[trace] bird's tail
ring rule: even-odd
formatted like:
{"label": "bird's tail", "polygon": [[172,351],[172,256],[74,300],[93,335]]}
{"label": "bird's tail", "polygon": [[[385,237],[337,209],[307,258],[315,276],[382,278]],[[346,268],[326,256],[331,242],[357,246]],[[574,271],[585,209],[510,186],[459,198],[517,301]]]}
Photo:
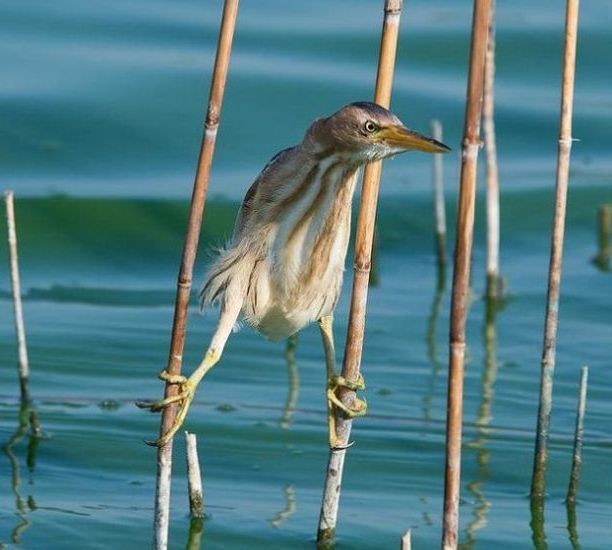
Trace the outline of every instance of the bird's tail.
{"label": "bird's tail", "polygon": [[200,310],[214,304],[221,299],[231,285],[230,292],[241,292],[252,268],[252,263],[248,257],[248,250],[244,250],[243,247],[222,248],[218,257],[214,262],[207,273],[199,293]]}

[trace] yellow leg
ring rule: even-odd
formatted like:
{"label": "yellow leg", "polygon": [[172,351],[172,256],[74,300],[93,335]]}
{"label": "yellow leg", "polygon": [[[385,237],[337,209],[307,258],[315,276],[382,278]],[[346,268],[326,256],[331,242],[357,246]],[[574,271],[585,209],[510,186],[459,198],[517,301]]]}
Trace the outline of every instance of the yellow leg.
{"label": "yellow leg", "polygon": [[155,446],[162,447],[168,443],[180,428],[184,421],[198,385],[204,376],[220,359],[220,354],[216,352],[213,348],[209,348],[203,360],[193,374],[187,378],[181,375],[171,375],[164,371],[160,374],[160,378],[170,383],[178,384],[180,388],[177,395],[153,402],[137,402],[136,405],[141,408],[147,408],[153,412],[161,411],[163,409],[174,403],[179,403],[179,408],[174,422],[170,429],[159,439],[151,444]]}
{"label": "yellow leg", "polygon": [[339,443],[336,431],[336,408],[342,410],[347,417],[352,418],[366,415],[367,409],[367,402],[356,397],[351,407],[347,407],[337,396],[336,392],[341,386],[355,391],[365,389],[365,385],[362,375],[355,381],[349,381],[336,373],[335,362],[335,350],[333,336],[333,316],[329,315],[320,319],[319,324],[325,355],[327,379],[327,408],[329,439],[330,448],[336,448]]}

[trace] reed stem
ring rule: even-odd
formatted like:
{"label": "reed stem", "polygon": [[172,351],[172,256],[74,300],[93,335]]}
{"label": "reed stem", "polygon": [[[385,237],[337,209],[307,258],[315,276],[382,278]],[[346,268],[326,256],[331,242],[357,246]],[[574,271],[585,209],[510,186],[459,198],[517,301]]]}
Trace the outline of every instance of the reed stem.
{"label": "reed stem", "polygon": [[204,502],[201,475],[197,446],[197,436],[193,433],[185,432],[188,482],[189,506],[192,519],[204,519]]}
{"label": "reed stem", "polygon": [[[443,183],[443,160],[441,154],[433,154],[433,177],[434,199],[435,231],[437,262],[439,270],[444,270],[446,263],[446,218],[445,203]],[[438,141],[442,142],[443,138],[442,123],[438,120],[433,120],[431,124],[432,133],[432,137]]]}
{"label": "reed stem", "polygon": [[[363,343],[368,287],[381,168],[381,161],[366,165],[364,170],[361,199],[356,233],[354,275],[342,374],[345,379],[353,381],[357,380],[359,374]],[[341,444],[339,448],[330,449],[318,528],[317,539],[318,545],[323,547],[332,545],[335,535],[345,456],[350,434],[352,422],[341,414],[337,414],[336,423],[336,433]],[[390,104],[400,18],[403,0],[384,0],[384,16],[376,82],[374,101],[387,109]],[[355,392],[342,387],[338,397],[350,407],[355,397]]]}
{"label": "reed stem", "polygon": [[566,9],[565,44],[563,62],[560,125],[556,182],[556,191],[548,282],[548,286],[541,369],[540,389],[533,473],[531,487],[531,500],[543,501],[545,493],[545,482],[547,463],[547,447],[549,432],[555,359],[563,246],[570,161],[573,99],[579,0],[568,0]]}
{"label": "reed stem", "polygon": [[487,281],[487,296],[493,299],[498,298],[501,290],[499,260],[500,226],[499,185],[494,115],[495,54],[495,0],[492,0],[489,24],[489,37],[485,60],[484,92],[483,99],[483,129],[486,171],[486,201],[487,235],[486,269]]}
{"label": "reed stem", "polygon": [[18,261],[17,239],[14,208],[14,192],[9,190],[5,192],[5,198],[8,232],[8,243],[10,268],[13,300],[14,318],[18,350],[18,367],[21,401],[25,403],[30,402],[29,385],[29,366],[27,350],[25,329],[21,296],[21,288]]}
{"label": "reed stem", "polygon": [[471,257],[473,237],[475,193],[482,107],[484,71],[491,3],[491,0],[474,0],[470,59],[467,91],[457,223],[451,308],[446,446],[445,490],[444,501],[442,546],[445,550],[456,549],[458,540],[458,523],[460,483],[463,394],[463,382],[465,355],[465,331],[468,302]]}
{"label": "reed stem", "polygon": [[581,369],[578,404],[577,409],[574,441],[573,448],[573,457],[570,477],[566,501],[568,505],[575,505],[580,477],[582,462],[582,453],[584,426],[584,420],[586,405],[588,374],[588,367],[584,365]]}
{"label": "reed stem", "polygon": [[[214,151],[230,58],[239,0],[225,0],[210,90],[209,102],[194,183],[188,222],[178,280],[167,372],[171,374],[180,374],[186,329],[188,306],[192,282],[193,271],[199,239],[210,172]],[[165,550],[168,544],[169,510],[171,483],[172,453],[172,440],[166,446],[158,448],[157,459],[157,477],[154,519],[154,547],[158,550]],[[173,424],[176,414],[176,404],[163,409],[160,428],[160,435],[165,434]],[[164,398],[176,395],[178,388],[175,384],[166,384]]]}

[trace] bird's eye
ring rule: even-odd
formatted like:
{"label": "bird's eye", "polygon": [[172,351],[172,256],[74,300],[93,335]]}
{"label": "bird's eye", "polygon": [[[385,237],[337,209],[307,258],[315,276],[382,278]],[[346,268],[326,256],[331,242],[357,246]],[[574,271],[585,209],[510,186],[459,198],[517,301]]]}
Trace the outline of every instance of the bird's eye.
{"label": "bird's eye", "polygon": [[364,129],[366,133],[371,133],[375,132],[378,128],[376,124],[369,120],[364,124]]}

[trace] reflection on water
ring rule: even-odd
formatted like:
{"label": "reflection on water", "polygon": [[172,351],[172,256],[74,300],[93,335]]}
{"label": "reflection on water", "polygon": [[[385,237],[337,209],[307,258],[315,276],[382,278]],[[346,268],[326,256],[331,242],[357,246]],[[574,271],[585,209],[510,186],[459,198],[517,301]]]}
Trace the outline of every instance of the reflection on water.
{"label": "reflection on water", "polygon": [[476,478],[466,486],[475,498],[472,521],[467,525],[467,539],[461,547],[465,549],[472,548],[476,540],[476,533],[487,525],[487,515],[491,507],[491,503],[487,499],[483,488],[490,476],[489,466],[491,453],[486,445],[490,435],[491,414],[494,395],[494,385],[496,380],[498,367],[497,356],[497,332],[495,322],[498,309],[494,298],[488,297],[485,302],[486,306],[485,322],[483,327],[484,355],[484,367],[481,380],[481,399],[478,410],[476,424],[477,437],[466,445],[470,448],[475,449],[476,454],[477,470]]}
{"label": "reflection on water", "polygon": [[612,224],[612,204],[602,204],[599,209],[598,218],[598,254],[593,258],[593,262],[600,271],[609,271],[611,268],[612,246],[611,242]]}
{"label": "reflection on water", "polygon": [[29,514],[37,509],[36,502],[31,495],[25,499],[21,493],[21,477],[19,459],[14,449],[28,434],[28,441],[26,453],[26,462],[30,476],[29,481],[33,484],[33,475],[36,462],[36,453],[41,434],[37,412],[30,406],[29,402],[24,400],[20,405],[18,416],[17,429],[2,447],[4,454],[8,457],[11,468],[11,487],[15,500],[15,508],[18,518],[16,526],[12,530],[10,539],[13,544],[20,544],[22,535],[31,525]]}
{"label": "reflection on water", "polygon": [[283,509],[277,513],[275,517],[270,520],[270,523],[273,527],[278,528],[291,516],[295,513],[297,508],[296,504],[296,500],[295,491],[292,485],[286,485],[283,490],[285,498],[285,505]]}
{"label": "reflection on water", "polygon": [[531,518],[530,523],[533,545],[536,550],[548,550],[548,545],[546,539],[544,520],[544,500],[537,500],[535,499],[530,501]]}
{"label": "reflection on water", "polygon": [[202,542],[202,537],[204,530],[204,518],[191,518],[186,547],[186,550],[200,550]]}
{"label": "reflection on water", "polygon": [[567,529],[572,550],[581,550],[581,546],[579,542],[577,527],[577,522],[576,505],[575,501],[566,501],[567,521]]}
{"label": "reflection on water", "polygon": [[440,369],[442,365],[438,356],[437,345],[437,325],[440,314],[441,308],[446,286],[446,264],[438,262],[437,267],[437,276],[436,289],[432,303],[427,323],[427,331],[426,335],[427,351],[428,358],[432,366],[431,376],[429,384],[428,390],[423,397],[422,404],[423,418],[427,421],[431,420],[431,406],[434,394],[437,377]]}
{"label": "reflection on water", "polygon": [[292,422],[292,417],[296,407],[299,393],[299,375],[297,362],[295,358],[295,354],[297,346],[297,333],[287,338],[287,344],[285,352],[285,357],[288,369],[288,393],[287,398],[282,416],[280,420],[280,426],[284,429],[290,429]]}

